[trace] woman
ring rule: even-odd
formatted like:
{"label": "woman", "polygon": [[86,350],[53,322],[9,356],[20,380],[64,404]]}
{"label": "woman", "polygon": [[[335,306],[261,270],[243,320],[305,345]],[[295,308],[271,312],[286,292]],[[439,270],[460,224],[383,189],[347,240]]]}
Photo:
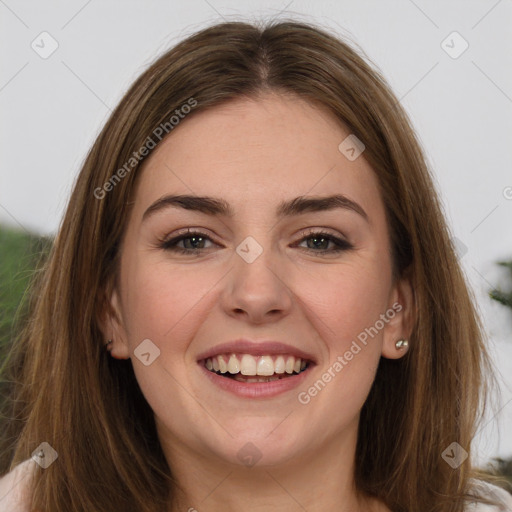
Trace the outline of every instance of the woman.
{"label": "woman", "polygon": [[480,481],[468,455],[484,403],[490,366],[479,323],[455,255],[422,152],[404,112],[380,75],[345,43],[310,25],[278,22],[262,28],[242,23],[223,23],[197,33],[158,59],[132,86],[106,124],[83,165],[52,252],[35,291],[30,322],[13,351],[5,380],[12,383],[10,422],[3,433],[6,498],[21,510],[70,511],[232,511],[236,510],[437,511],[487,510],[483,504],[512,508],[507,493]]}

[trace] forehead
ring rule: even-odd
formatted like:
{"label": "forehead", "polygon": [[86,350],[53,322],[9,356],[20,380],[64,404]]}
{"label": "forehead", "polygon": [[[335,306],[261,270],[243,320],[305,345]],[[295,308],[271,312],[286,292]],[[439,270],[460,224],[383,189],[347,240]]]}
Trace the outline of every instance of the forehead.
{"label": "forehead", "polygon": [[351,161],[339,150],[339,146],[351,132],[329,113],[297,97],[269,94],[256,99],[241,99],[204,111],[199,111],[182,121],[161,143],[145,163],[136,198],[136,209],[142,208],[167,193],[209,195],[226,199],[238,211],[252,208],[271,208],[283,199],[304,195],[325,195],[339,192],[363,204],[366,210],[374,210],[376,215],[383,212],[376,176],[363,155]]}

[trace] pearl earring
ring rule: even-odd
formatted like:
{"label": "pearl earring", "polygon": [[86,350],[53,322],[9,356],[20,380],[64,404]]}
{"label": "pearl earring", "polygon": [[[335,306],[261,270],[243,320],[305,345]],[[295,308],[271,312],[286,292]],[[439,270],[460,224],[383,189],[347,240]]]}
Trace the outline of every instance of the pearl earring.
{"label": "pearl earring", "polygon": [[404,339],[399,339],[395,344],[396,349],[399,350],[407,349],[408,347],[408,340]]}

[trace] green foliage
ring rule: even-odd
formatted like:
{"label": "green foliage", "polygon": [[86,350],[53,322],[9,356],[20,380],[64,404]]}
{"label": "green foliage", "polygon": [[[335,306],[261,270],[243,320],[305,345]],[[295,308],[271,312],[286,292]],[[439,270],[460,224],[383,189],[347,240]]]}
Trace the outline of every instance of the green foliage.
{"label": "green foliage", "polygon": [[[490,297],[493,299],[510,308],[512,308],[512,287],[509,292],[505,292],[499,288],[497,289],[493,289],[490,293]],[[498,262],[499,265],[504,267],[508,269],[510,276],[512,282],[512,261],[505,262]]]}
{"label": "green foliage", "polygon": [[495,458],[494,460],[495,474],[505,477],[509,483],[508,491],[512,491],[512,459]]}
{"label": "green foliage", "polygon": [[48,252],[51,244],[51,239],[0,226],[0,361],[3,361],[7,349],[15,333],[17,314],[22,303],[34,271],[41,257]]}
{"label": "green foliage", "polygon": [[[504,488],[510,492],[512,492],[512,458],[508,459],[495,458],[490,465],[490,474],[491,474],[503,477],[507,480],[508,485],[503,485]],[[512,308],[512,287],[508,293],[500,289],[492,289],[489,294],[491,298],[507,307]],[[507,268],[510,275],[510,282],[512,282],[512,261],[507,262],[503,261],[497,263],[501,266]]]}
{"label": "green foliage", "polygon": [[501,487],[510,493],[512,493],[512,458],[507,459],[497,458],[493,458],[482,471],[485,474],[502,479],[493,483]]}

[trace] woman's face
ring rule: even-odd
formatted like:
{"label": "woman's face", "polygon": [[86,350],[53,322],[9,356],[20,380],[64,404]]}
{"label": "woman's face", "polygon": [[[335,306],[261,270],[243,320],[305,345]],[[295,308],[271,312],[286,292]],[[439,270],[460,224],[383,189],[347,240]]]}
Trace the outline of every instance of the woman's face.
{"label": "woman's face", "polygon": [[[192,115],[174,130],[151,155],[140,178],[121,251],[119,286],[111,298],[119,317],[108,326],[114,340],[112,356],[131,359],[138,382],[155,415],[159,435],[168,456],[178,458],[182,452],[195,453],[211,461],[270,465],[310,458],[335,443],[355,444],[359,412],[372,385],[380,356],[400,357],[394,342],[405,336],[410,290],[406,282],[393,282],[390,244],[383,203],[373,171],[348,138],[350,133],[328,114],[295,97],[270,94],[255,100],[241,100]],[[212,373],[218,365],[224,376]]]}

